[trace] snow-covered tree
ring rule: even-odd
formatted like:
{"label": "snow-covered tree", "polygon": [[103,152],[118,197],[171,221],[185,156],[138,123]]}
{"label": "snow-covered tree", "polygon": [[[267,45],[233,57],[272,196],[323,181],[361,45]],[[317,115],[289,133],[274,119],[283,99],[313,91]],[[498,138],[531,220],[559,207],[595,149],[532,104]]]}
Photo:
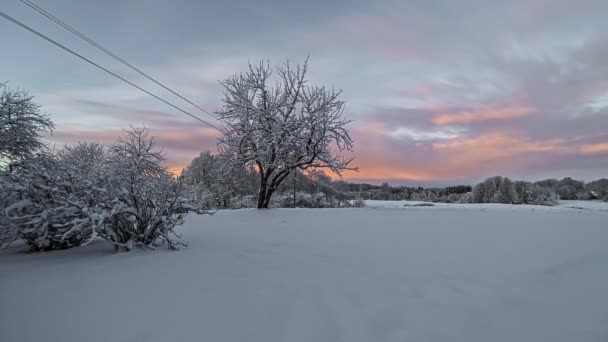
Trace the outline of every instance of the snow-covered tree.
{"label": "snow-covered tree", "polygon": [[504,177],[501,182],[498,190],[500,198],[500,203],[507,203],[514,204],[518,202],[517,193],[514,186],[513,182],[508,178]]}
{"label": "snow-covered tree", "polygon": [[473,190],[471,200],[474,203],[518,203],[518,195],[512,181],[506,177],[497,176],[488,178],[482,183],[478,184]]}
{"label": "snow-covered tree", "polygon": [[35,103],[27,91],[20,89],[11,89],[7,87],[5,83],[0,83],[0,162],[4,159],[13,161],[21,159],[31,155],[45,146],[41,139],[43,132],[52,130],[54,126],[48,115],[44,114],[40,112],[40,106]]}
{"label": "snow-covered tree", "polygon": [[483,203],[484,201],[484,197],[486,192],[485,183],[481,183],[479,184],[473,188],[471,198],[471,202],[474,203]]}
{"label": "snow-covered tree", "polygon": [[538,183],[533,183],[522,181],[514,181],[514,187],[517,194],[518,203],[523,204],[546,205],[555,205],[557,202],[557,195],[549,188],[540,186]]}
{"label": "snow-covered tree", "polygon": [[256,168],[260,178],[257,208],[267,208],[273,194],[281,183],[296,169],[325,168],[337,173],[349,168],[352,159],[342,156],[343,151],[353,151],[353,142],[346,128],[349,121],[344,116],[344,101],[339,99],[341,92],[325,87],[308,85],[306,80],[307,62],[293,68],[288,62],[273,69],[277,75],[276,84],[272,78],[273,70],[267,63],[250,64],[247,72],[235,75],[221,82],[224,88],[223,109],[216,113],[223,124],[223,135],[219,140],[220,152],[228,157],[227,161],[234,169],[246,166]]}
{"label": "snow-covered tree", "polygon": [[565,200],[574,200],[579,199],[580,196],[584,195],[585,191],[585,186],[584,182],[575,180],[569,177],[566,177],[558,182],[555,187],[555,192],[559,195],[560,199]]}

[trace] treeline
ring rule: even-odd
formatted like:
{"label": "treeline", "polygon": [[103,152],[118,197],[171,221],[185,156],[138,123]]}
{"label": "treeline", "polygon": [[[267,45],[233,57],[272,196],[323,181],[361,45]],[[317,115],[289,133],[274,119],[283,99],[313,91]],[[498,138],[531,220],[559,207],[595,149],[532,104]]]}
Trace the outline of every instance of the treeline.
{"label": "treeline", "polygon": [[472,191],[472,187],[468,185],[463,185],[444,187],[422,188],[424,187],[391,186],[386,182],[381,185],[374,185],[362,183],[339,182],[338,188],[346,189],[348,193],[355,197],[359,197],[365,200],[412,200],[417,201],[450,202],[457,202],[461,199],[462,195]]}
{"label": "treeline", "polygon": [[548,179],[536,182],[517,181],[513,182],[509,178],[497,176],[487,179],[476,186],[468,200],[473,203],[501,203],[524,204],[554,205],[560,200],[601,200],[608,201],[608,179],[601,179],[585,184],[585,182],[567,177],[560,180],[554,179]]}
{"label": "treeline", "polygon": [[[464,194],[472,192],[472,186],[464,185],[436,188],[410,187],[405,186],[393,187],[386,183],[379,185],[360,183],[354,183],[341,180],[334,180],[322,171],[317,170],[313,171],[297,172],[279,186],[271,202],[271,207],[290,208],[294,207],[319,208],[359,207],[364,205],[364,200],[406,200],[454,202],[460,201]],[[227,169],[222,156],[208,152],[204,152],[194,158],[188,167],[184,169],[183,174],[185,183],[196,195],[206,208],[234,209],[255,207],[256,203],[260,179],[259,173],[253,168]]]}
{"label": "treeline", "polygon": [[[377,185],[334,180],[322,171],[297,173],[281,184],[271,202],[271,207],[289,208],[295,207],[322,208],[363,206],[365,200],[406,200],[451,203],[497,203],[553,205],[559,200],[587,200],[602,199],[608,201],[608,178],[586,183],[568,177],[561,180],[549,179],[536,182],[512,181],[506,177],[491,177],[474,186],[464,185],[426,188],[422,187],[392,186],[387,183]],[[198,155],[184,171],[184,178],[186,183],[204,204],[205,208],[251,208],[256,206],[256,198],[260,180],[260,176],[255,169],[242,169],[238,172],[224,170],[222,157],[207,151]]]}
{"label": "treeline", "polygon": [[608,201],[608,179],[601,179],[587,183],[567,177],[563,179],[548,179],[536,182],[520,181],[511,181],[508,177],[494,176],[472,187],[468,185],[454,186],[442,188],[429,188],[400,186],[394,187],[385,183],[379,186],[367,184],[348,183],[344,185],[348,193],[367,200],[407,200],[452,203],[499,203],[522,204],[553,205],[560,200],[601,200]]}

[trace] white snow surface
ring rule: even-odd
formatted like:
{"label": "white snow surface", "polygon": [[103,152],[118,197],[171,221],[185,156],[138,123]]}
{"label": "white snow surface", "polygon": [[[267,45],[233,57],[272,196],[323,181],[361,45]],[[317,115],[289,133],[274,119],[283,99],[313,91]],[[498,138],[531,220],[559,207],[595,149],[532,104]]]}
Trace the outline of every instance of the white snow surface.
{"label": "white snow surface", "polygon": [[337,209],[286,209],[221,211],[212,216],[189,216],[182,231],[190,246],[177,252],[163,250],[114,253],[103,241],[80,249],[31,254],[22,252],[25,246],[15,246],[0,252],[0,342],[47,341],[213,341],[349,341],[496,341],[608,341],[608,212],[557,207],[482,205],[439,205],[435,207],[407,207],[368,203],[369,208]]}

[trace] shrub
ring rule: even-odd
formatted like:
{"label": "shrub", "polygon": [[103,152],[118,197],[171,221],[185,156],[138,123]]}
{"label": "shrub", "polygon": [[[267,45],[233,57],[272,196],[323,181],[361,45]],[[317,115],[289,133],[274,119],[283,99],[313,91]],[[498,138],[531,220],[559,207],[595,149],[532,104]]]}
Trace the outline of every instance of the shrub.
{"label": "shrub", "polygon": [[2,207],[3,215],[2,221],[9,223],[9,227],[3,233],[3,240],[5,247],[16,239],[21,239],[27,243],[32,251],[62,249],[78,246],[94,238],[94,228],[100,225],[104,216],[95,204],[95,196],[104,191],[86,177],[62,165],[54,156],[46,154],[39,154],[33,157],[23,160],[15,166],[13,172],[3,172],[0,184],[0,191],[3,195]]}
{"label": "shrub", "polygon": [[100,235],[117,249],[121,247],[131,250],[134,246],[152,248],[160,243],[165,243],[169,249],[175,249],[184,244],[178,240],[179,236],[174,230],[175,225],[181,225],[186,214],[190,211],[202,212],[202,209],[183,196],[183,185],[182,178],[174,179],[164,164],[164,157],[161,149],[157,148],[155,140],[145,128],[131,128],[110,150],[109,162],[111,173],[109,195],[106,205],[106,209],[109,213]]}

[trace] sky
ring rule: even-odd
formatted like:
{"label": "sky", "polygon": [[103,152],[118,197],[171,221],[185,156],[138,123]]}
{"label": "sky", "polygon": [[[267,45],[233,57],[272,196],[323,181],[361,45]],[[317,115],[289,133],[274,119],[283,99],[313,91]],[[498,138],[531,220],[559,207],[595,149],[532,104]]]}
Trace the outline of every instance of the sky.
{"label": "sky", "polygon": [[[342,89],[355,146],[354,163],[360,171],[345,173],[346,180],[400,184],[446,184],[469,183],[495,175],[532,180],[569,176],[585,180],[608,177],[608,20],[608,0],[474,0],[284,1],[108,0],[104,1],[36,0],[37,4],[209,111],[220,110],[222,90],[217,82],[246,69],[249,61],[269,60],[271,64],[302,62],[309,55],[309,82]],[[27,88],[55,122],[56,130],[47,139],[56,145],[92,140],[111,145],[129,124],[147,126],[165,148],[168,166],[178,171],[203,150],[216,151],[218,133],[9,22],[0,17],[0,81],[9,81],[9,86]],[[1,10],[151,91],[208,120],[213,119],[126,68],[17,0],[2,0]]]}

